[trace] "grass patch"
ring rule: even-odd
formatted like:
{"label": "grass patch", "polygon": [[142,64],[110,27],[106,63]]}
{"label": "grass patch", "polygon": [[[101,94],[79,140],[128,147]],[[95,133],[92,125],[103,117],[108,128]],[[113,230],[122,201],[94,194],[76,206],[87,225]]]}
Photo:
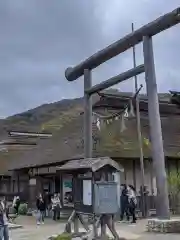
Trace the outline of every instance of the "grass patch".
{"label": "grass patch", "polygon": [[56,237],[53,237],[49,239],[51,240],[71,240],[72,238],[71,234],[65,233],[63,233],[61,234]]}

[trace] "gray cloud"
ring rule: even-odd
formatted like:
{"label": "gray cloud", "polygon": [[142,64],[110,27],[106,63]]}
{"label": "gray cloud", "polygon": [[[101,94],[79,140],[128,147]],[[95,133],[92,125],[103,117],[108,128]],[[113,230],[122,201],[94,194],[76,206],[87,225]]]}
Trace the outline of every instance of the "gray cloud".
{"label": "gray cloud", "polygon": [[[65,98],[76,97],[82,95],[83,84],[80,80],[69,84],[64,77],[64,71],[67,66],[74,65],[85,58],[131,31],[131,22],[135,22],[135,27],[137,28],[159,16],[164,13],[172,10],[178,6],[178,0],[170,1],[158,0],[128,0],[124,1],[114,0],[109,1],[101,0],[50,0],[8,0],[4,1],[0,1],[0,70],[1,74],[0,83],[0,116],[4,117],[15,113],[20,112],[44,103],[56,101]],[[180,90],[178,67],[180,52],[180,36],[179,25],[161,34],[154,38],[155,56],[159,91],[167,91],[175,88]],[[122,71],[132,67],[132,52],[129,51],[104,64],[94,71],[93,76],[93,82],[96,83]],[[133,83],[130,79],[128,82],[118,86],[120,89],[129,91],[133,89]],[[142,49],[140,45],[137,48],[137,62],[142,64]],[[138,81],[143,82],[143,75]]]}

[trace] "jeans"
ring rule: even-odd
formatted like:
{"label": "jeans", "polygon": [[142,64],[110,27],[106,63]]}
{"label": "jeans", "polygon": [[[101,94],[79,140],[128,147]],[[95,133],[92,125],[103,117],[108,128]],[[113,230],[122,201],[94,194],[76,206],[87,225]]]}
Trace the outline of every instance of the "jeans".
{"label": "jeans", "polygon": [[39,209],[38,213],[37,222],[44,222],[45,212],[46,211],[40,211]]}
{"label": "jeans", "polygon": [[135,216],[136,209],[136,205],[132,202],[131,201],[129,208],[130,215],[132,216],[132,223],[136,223],[136,214]]}
{"label": "jeans", "polygon": [[129,221],[129,209],[128,204],[121,204],[121,211],[120,220],[122,221],[124,217],[124,214],[126,214],[127,221]]}
{"label": "jeans", "polygon": [[55,221],[60,219],[60,210],[61,210],[59,206],[56,206],[53,210],[53,220],[55,220]]}
{"label": "jeans", "polygon": [[9,230],[8,225],[4,225],[6,226],[0,226],[0,240],[9,240]]}

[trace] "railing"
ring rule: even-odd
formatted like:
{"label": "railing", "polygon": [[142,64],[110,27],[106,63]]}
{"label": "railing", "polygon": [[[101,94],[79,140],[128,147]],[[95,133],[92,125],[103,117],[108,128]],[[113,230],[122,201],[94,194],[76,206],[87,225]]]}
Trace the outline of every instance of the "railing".
{"label": "railing", "polygon": [[[151,213],[156,213],[156,196],[146,196],[145,199],[145,207],[147,215],[148,217],[150,214]],[[175,200],[173,197],[169,195],[169,206],[170,210],[172,213],[173,214],[179,214],[180,212],[180,203],[177,197]],[[138,215],[141,215],[142,211],[142,198],[143,197],[139,196],[137,198],[137,213],[141,213]]]}
{"label": "railing", "polygon": [[[154,196],[145,196],[145,212],[146,212],[145,214],[146,216],[150,216],[152,213],[153,211],[153,213],[156,212],[156,197]],[[142,205],[143,207],[142,200],[142,196],[138,196],[137,199],[137,212],[139,216],[142,216]]]}
{"label": "railing", "polygon": [[1,192],[0,195],[0,197],[5,197],[6,201],[10,202],[13,201],[13,200],[15,196],[19,196],[21,200],[21,202],[27,202],[28,198],[27,194],[26,194],[23,192]]}

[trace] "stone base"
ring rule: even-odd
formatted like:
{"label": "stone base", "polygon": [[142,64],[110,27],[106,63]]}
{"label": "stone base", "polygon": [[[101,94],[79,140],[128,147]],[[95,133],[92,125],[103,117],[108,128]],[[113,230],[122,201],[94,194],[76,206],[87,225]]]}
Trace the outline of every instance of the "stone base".
{"label": "stone base", "polygon": [[176,218],[173,218],[169,220],[154,219],[150,219],[148,220],[147,229],[148,232],[152,232],[165,233],[180,233],[180,219]]}

